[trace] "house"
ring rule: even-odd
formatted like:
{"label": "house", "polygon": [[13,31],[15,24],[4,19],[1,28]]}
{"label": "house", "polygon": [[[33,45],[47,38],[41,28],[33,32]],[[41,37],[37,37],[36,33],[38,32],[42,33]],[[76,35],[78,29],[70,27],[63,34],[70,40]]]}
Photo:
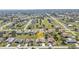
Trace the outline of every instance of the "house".
{"label": "house", "polygon": [[68,44],[71,43],[69,44],[76,43],[78,42],[76,40],[71,38],[67,38],[65,41],[66,44]]}
{"label": "house", "polygon": [[0,32],[0,37],[2,37],[4,33],[5,32]]}
{"label": "house", "polygon": [[20,30],[19,30],[15,32],[17,33],[15,34],[20,35],[24,33]]}
{"label": "house", "polygon": [[4,41],[4,38],[1,37],[0,40],[0,42]]}
{"label": "house", "polygon": [[47,19],[50,24],[52,21],[51,19]]}
{"label": "house", "polygon": [[15,39],[14,42],[18,44],[22,43],[24,41],[21,39]]}
{"label": "house", "polygon": [[31,46],[33,45],[34,40],[30,38],[27,40],[28,45]]}
{"label": "house", "polygon": [[70,35],[68,33],[64,32],[62,32],[61,35],[63,37],[68,37]]}
{"label": "house", "polygon": [[6,41],[10,43],[12,43],[15,39],[16,38],[9,37]]}
{"label": "house", "polygon": [[70,27],[74,26],[72,24],[68,24],[69,28]]}
{"label": "house", "polygon": [[79,21],[75,21],[77,24]]}
{"label": "house", "polygon": [[42,39],[36,39],[36,42],[38,46],[41,46],[42,44]]}

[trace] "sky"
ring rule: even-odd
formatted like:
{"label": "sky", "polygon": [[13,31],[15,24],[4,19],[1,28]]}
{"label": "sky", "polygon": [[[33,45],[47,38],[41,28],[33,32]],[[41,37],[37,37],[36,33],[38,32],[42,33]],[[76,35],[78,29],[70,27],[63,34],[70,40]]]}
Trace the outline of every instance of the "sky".
{"label": "sky", "polygon": [[0,9],[79,9],[79,1],[77,0],[0,0]]}

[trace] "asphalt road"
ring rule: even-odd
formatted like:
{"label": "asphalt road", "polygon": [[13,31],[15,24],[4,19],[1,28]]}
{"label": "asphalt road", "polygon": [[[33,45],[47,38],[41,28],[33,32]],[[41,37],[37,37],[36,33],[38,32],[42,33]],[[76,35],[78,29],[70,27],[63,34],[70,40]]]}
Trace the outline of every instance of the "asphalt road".
{"label": "asphalt road", "polygon": [[25,31],[30,24],[31,24],[32,20],[29,20],[29,21],[26,25],[24,29]]}
{"label": "asphalt road", "polygon": [[8,23],[0,27],[0,30],[3,30],[3,28],[12,24],[13,24],[13,22],[9,22],[11,23]]}
{"label": "asphalt road", "polygon": [[49,17],[55,21],[55,22],[59,24],[67,31],[73,34],[74,35],[76,35],[74,31],[72,31],[68,28],[61,22],[57,20],[57,19],[53,17],[49,14],[47,13],[48,16],[51,16]]}

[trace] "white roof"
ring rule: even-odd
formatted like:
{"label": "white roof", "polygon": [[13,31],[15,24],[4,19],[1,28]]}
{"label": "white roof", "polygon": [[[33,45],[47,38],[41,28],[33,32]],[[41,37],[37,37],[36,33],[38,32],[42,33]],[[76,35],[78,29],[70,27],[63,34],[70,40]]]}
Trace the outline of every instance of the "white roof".
{"label": "white roof", "polygon": [[12,42],[16,39],[12,38],[9,38],[5,41]]}

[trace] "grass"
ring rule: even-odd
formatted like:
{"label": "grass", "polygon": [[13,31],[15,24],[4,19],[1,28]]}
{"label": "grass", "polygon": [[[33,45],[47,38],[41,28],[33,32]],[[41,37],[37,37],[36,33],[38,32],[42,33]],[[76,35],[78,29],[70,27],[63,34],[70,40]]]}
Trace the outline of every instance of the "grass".
{"label": "grass", "polygon": [[45,20],[42,20],[42,23],[49,29],[53,28],[51,26],[51,24],[47,21],[47,17]]}

